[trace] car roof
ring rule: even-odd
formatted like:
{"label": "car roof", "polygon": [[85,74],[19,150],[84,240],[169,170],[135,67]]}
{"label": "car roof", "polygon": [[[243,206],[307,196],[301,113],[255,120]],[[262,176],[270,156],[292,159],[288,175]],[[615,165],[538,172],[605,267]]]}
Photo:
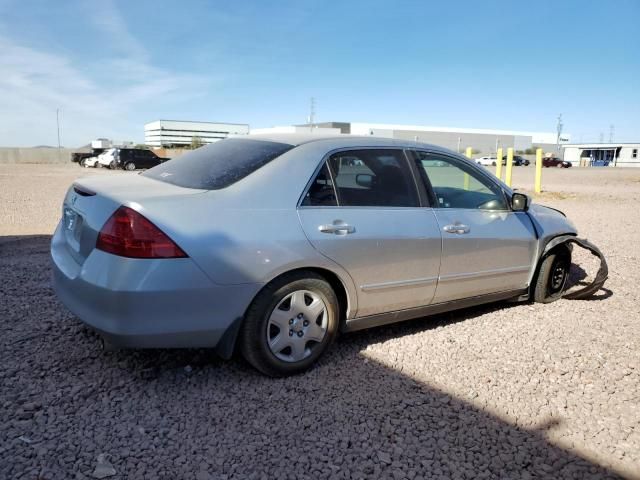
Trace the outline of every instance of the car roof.
{"label": "car roof", "polygon": [[246,136],[239,136],[233,138],[246,138],[288,144],[293,146],[297,146],[310,143],[322,143],[327,149],[357,147],[369,147],[373,146],[407,148],[421,148],[451,153],[455,153],[447,149],[435,145],[408,140],[369,136],[361,136],[345,134],[335,134],[331,135],[311,133],[284,133],[280,134],[253,134]]}

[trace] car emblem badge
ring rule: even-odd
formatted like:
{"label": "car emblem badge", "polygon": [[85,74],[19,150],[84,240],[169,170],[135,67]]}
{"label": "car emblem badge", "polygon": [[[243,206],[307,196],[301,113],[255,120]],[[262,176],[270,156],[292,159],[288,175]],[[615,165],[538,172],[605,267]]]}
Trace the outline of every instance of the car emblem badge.
{"label": "car emblem badge", "polygon": [[67,230],[73,230],[75,226],[76,219],[76,215],[74,211],[68,208],[67,207],[64,211],[64,223]]}

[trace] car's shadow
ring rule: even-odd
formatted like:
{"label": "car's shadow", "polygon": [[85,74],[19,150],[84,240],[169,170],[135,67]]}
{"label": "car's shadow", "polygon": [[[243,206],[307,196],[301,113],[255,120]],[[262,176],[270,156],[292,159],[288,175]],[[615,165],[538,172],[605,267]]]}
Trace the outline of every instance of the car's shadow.
{"label": "car's shadow", "polygon": [[344,336],[318,366],[305,374],[282,379],[265,378],[241,361],[221,362],[209,350],[150,350],[99,352],[97,336],[59,305],[48,284],[48,238],[34,238],[0,243],[0,272],[4,281],[0,295],[1,332],[0,393],[3,404],[0,415],[4,441],[3,454],[11,458],[9,478],[17,471],[34,478],[47,471],[51,479],[90,475],[98,453],[106,453],[117,474],[114,479],[136,477],[141,470],[148,478],[194,478],[198,472],[208,472],[212,478],[321,478],[618,478],[617,474],[594,460],[552,444],[545,435],[561,421],[548,417],[534,428],[522,428],[444,390],[418,380],[363,355],[363,344],[447,325],[511,306],[507,303],[488,305]]}

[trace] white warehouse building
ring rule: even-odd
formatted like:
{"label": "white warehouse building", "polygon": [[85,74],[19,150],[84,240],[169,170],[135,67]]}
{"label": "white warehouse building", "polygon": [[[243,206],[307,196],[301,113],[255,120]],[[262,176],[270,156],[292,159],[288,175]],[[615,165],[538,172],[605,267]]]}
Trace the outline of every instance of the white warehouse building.
{"label": "white warehouse building", "polygon": [[[476,153],[495,153],[497,147],[512,147],[516,152],[539,147],[547,151],[557,151],[557,132],[537,132],[429,126],[413,125],[383,124],[352,122],[323,122],[310,125],[283,126],[268,128],[251,129],[251,133],[278,133],[291,132],[338,133],[355,135],[374,136],[411,140],[438,145],[455,151],[462,152],[468,147],[472,147]],[[569,141],[571,135],[563,134],[558,141],[561,145]]]}
{"label": "white warehouse building", "polygon": [[144,128],[145,134],[145,144],[154,147],[169,147],[174,146],[189,145],[193,142],[194,138],[205,144],[212,143],[232,135],[245,135],[249,133],[249,124],[241,124],[210,122],[182,121],[168,120],[159,120],[145,124]]}

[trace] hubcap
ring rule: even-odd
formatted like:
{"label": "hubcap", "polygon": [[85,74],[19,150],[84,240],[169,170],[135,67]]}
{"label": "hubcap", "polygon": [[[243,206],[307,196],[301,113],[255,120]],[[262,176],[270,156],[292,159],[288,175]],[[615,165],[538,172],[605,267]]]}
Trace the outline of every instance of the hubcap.
{"label": "hubcap", "polygon": [[321,343],[326,334],[328,318],[326,305],[320,296],[308,290],[300,290],[292,293],[283,298],[274,309],[270,315],[267,327],[266,338],[270,351],[279,359],[286,362],[298,362],[308,357],[316,346]]}

